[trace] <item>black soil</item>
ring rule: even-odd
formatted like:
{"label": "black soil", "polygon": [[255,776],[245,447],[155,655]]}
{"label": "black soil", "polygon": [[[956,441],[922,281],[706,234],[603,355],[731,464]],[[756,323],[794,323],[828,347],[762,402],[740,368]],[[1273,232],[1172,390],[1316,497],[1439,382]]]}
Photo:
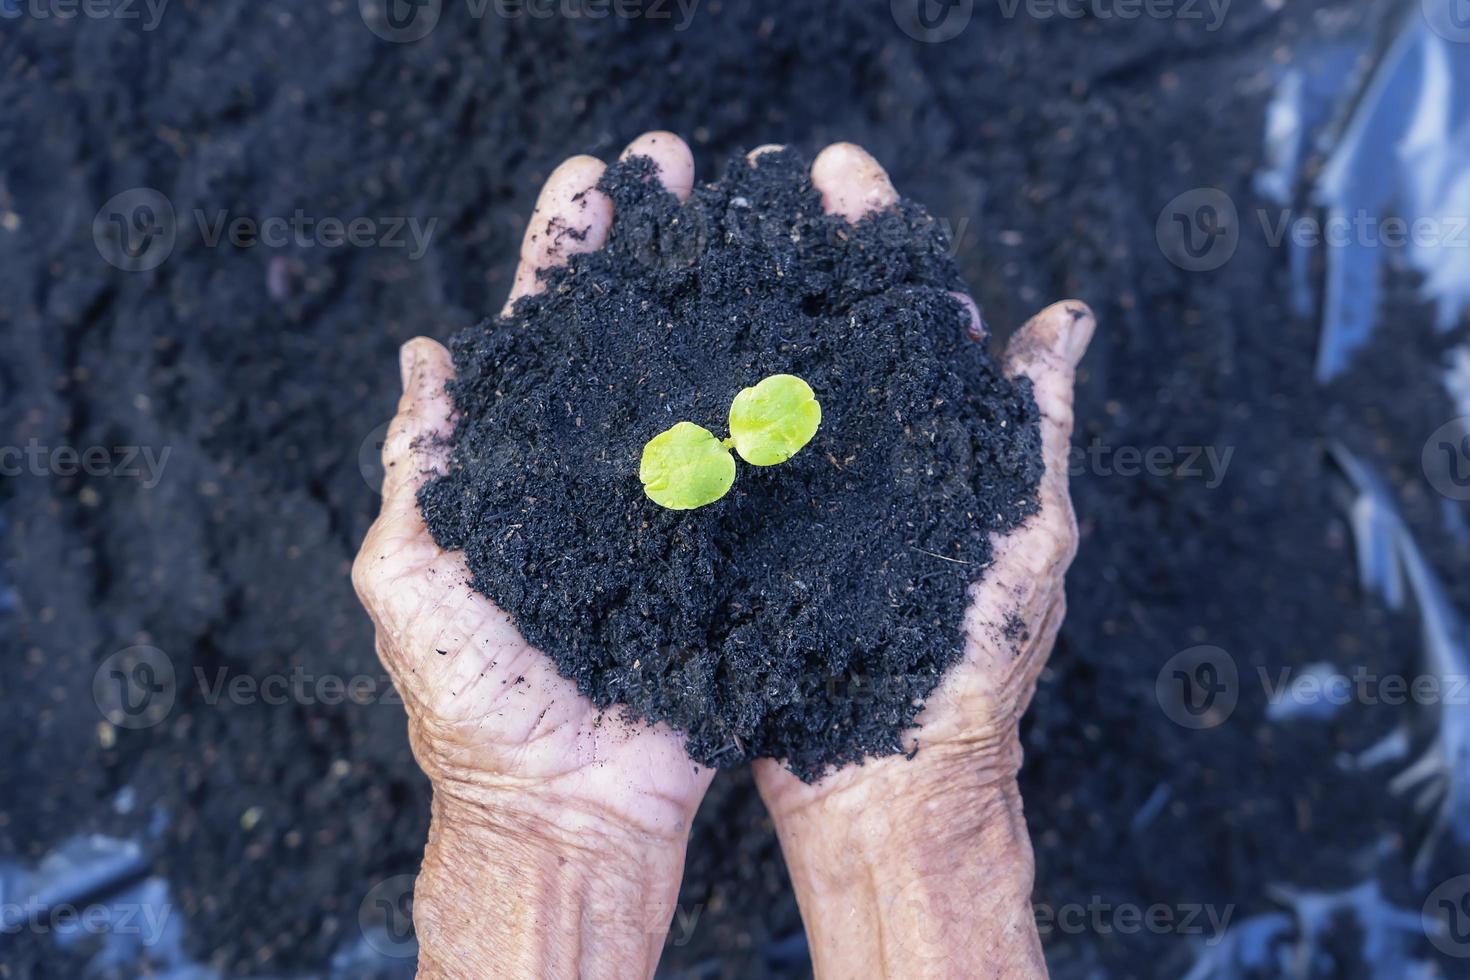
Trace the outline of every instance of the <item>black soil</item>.
{"label": "black soil", "polygon": [[[806,780],[833,766],[902,751],[901,736],[962,647],[967,590],[990,561],[989,534],[1011,530],[1034,511],[1041,466],[1037,410],[1027,381],[1010,382],[969,332],[969,314],[949,292],[961,287],[942,227],[920,206],[908,202],[856,225],[824,213],[804,158],[789,149],[752,165],[738,154],[720,181],[699,187],[685,207],[661,187],[647,158],[610,167],[602,186],[616,206],[608,245],[549,275],[545,293],[520,301],[513,314],[463,331],[452,341],[458,379],[450,385],[459,417],[449,472],[420,493],[429,526],[442,547],[465,550],[474,586],[511,613],[519,629],[598,705],[625,704],[637,717],[685,730],[694,760],[726,768],[757,757],[779,757]],[[667,511],[648,500],[636,475],[642,446],[666,427],[687,419],[725,436],[728,407],[739,390],[775,373],[795,373],[811,384],[823,408],[823,424],[809,446],[779,467],[741,466],[732,492],[695,511]],[[578,233],[549,224],[543,234]]]}
{"label": "black soil", "polygon": [[[1324,78],[1308,147],[1333,145],[1332,119],[1361,93],[1369,66],[1420,6],[1396,0],[1241,0],[1216,31],[1198,19],[1006,16],[1003,3],[978,3],[959,37],[927,45],[899,27],[889,0],[721,0],[702,4],[685,31],[656,20],[469,16],[469,4],[444,3],[440,26],[418,43],[392,44],[369,33],[355,3],[179,0],[151,33],[125,18],[6,18],[0,40],[0,427],[5,445],[171,449],[161,480],[30,471],[0,480],[0,855],[31,868],[68,837],[96,832],[142,841],[152,874],[168,882],[185,952],[227,977],[327,975],[333,956],[362,943],[357,911],[377,883],[420,868],[431,790],[413,759],[397,697],[331,703],[210,698],[198,679],[382,676],[347,570],[380,502],[360,470],[398,399],[396,346],[418,333],[445,339],[503,302],[535,195],[553,166],[576,152],[613,159],[640,131],[671,128],[690,140],[702,178],[753,143],[861,142],[953,231],[955,259],[999,339],[1051,300],[1078,297],[1097,310],[1100,328],[1079,374],[1073,493],[1082,537],[1061,638],[1025,721],[1021,781],[1042,909],[1084,911],[1082,926],[1042,929],[1053,978],[1185,977],[1209,934],[1127,927],[1086,910],[1233,908],[1232,924],[1279,912],[1282,885],[1309,894],[1345,891],[1374,876],[1397,907],[1416,914],[1428,894],[1406,871],[1427,821],[1385,786],[1408,760],[1361,773],[1338,763],[1419,714],[1390,704],[1350,705],[1328,722],[1271,720],[1262,676],[1318,662],[1412,677],[1422,657],[1419,624],[1363,595],[1327,444],[1344,440],[1391,479],[1409,522],[1462,609],[1470,592],[1470,508],[1435,493],[1416,459],[1430,432],[1457,413],[1438,386],[1432,315],[1403,303],[1380,311],[1375,344],[1330,391],[1312,376],[1321,328],[1290,305],[1293,252],[1271,246],[1255,217],[1268,104],[1285,71]],[[745,770],[720,772],[696,820],[664,973],[681,978],[809,977],[800,921],[770,823]],[[416,262],[401,249],[207,246],[192,213],[289,217],[298,206],[314,217],[437,217],[432,247]],[[180,679],[167,723],[136,731],[100,728],[92,679],[113,652],[139,642],[167,651]],[[180,219],[175,252],[152,273],[123,273],[100,258],[89,225],[110,196],[144,185],[168,194]],[[1243,677],[1238,709],[1216,729],[1188,732],[1160,711],[1155,682],[1171,656],[1198,643],[1230,650]],[[1204,186],[1229,192],[1244,223],[1238,254],[1215,272],[1182,271],[1161,250],[1155,223],[1173,197]],[[91,936],[62,952],[53,936],[26,931],[0,938],[0,977],[84,977]],[[1172,472],[1127,474],[1092,446],[1174,451]],[[1369,976],[1352,944],[1313,963],[1313,978]],[[1222,481],[1185,470],[1193,446],[1237,450]],[[1448,877],[1470,869],[1470,853],[1446,840],[1434,863]],[[1305,207],[1323,152],[1311,152],[1293,198]],[[1403,933],[1418,955],[1434,956],[1427,937]]]}

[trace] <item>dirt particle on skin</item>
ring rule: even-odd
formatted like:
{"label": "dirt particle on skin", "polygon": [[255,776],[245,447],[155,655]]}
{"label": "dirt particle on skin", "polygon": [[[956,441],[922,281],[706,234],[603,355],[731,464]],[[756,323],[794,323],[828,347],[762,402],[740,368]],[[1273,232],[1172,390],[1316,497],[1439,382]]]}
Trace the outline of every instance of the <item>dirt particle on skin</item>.
{"label": "dirt particle on skin", "polygon": [[1024,618],[1017,612],[1012,612],[1008,617],[1002,629],[1003,637],[1015,646],[1015,652],[1019,655],[1024,644],[1030,640],[1031,634]]}
{"label": "dirt particle on skin", "polygon": [[[420,492],[425,519],[441,546],[464,550],[476,588],[509,612],[522,634],[599,706],[625,705],[635,717],[687,731],[690,756],[706,766],[734,767],[756,757],[779,757],[804,780],[871,755],[895,754],[926,697],[962,651],[967,587],[990,560],[989,534],[1011,530],[1034,511],[1041,467],[1037,410],[1027,383],[1008,380],[967,332],[968,314],[950,291],[962,289],[939,224],[908,201],[854,226],[825,213],[797,152],[766,153],[754,169],[739,154],[719,182],[699,187],[684,207],[653,180],[653,162],[641,157],[610,166],[599,188],[616,204],[608,245],[548,274],[545,292],[519,301],[512,315],[464,331],[452,342],[457,376],[450,389],[459,415],[449,471]],[[733,491],[711,506],[684,512],[665,511],[646,498],[636,475],[643,443],[680,419],[725,436],[728,407],[737,391],[775,373],[797,374],[814,388],[824,413],[814,442],[784,465],[762,468],[740,463]]]}

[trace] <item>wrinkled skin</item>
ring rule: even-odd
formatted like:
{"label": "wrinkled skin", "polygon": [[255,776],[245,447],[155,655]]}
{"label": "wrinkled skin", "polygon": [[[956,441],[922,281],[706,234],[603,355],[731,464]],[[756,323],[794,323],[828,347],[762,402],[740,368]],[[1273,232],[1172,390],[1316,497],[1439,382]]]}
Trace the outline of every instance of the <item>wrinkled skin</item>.
{"label": "wrinkled skin", "polygon": [[[404,392],[384,448],[385,480],[382,509],[354,564],[353,583],[376,625],[378,653],[404,697],[413,752],[435,786],[436,824],[464,819],[477,812],[514,813],[495,825],[544,826],[595,849],[594,840],[678,883],[689,825],[714,773],[689,761],[679,734],[664,726],[642,727],[602,714],[556,671],[550,659],[527,645],[504,612],[470,587],[463,557],[438,548],[421,519],[415,495],[425,479],[445,466],[446,453],[437,443],[452,433],[451,404],[444,388],[453,371],[449,353],[437,342],[420,337],[402,349]],[[1046,470],[1041,487],[1041,511],[1019,530],[995,541],[995,556],[966,616],[966,654],[935,690],[910,737],[922,750],[911,760],[896,755],[842,770],[805,785],[771,759],[755,763],[755,776],[789,852],[809,838],[910,800],[984,813],[1008,808],[1008,803],[974,805],[990,786],[1012,786],[1021,755],[1016,730],[1066,610],[1062,578],[1076,550],[1077,533],[1067,489],[1067,452],[1071,435],[1073,374],[1094,328],[1091,312],[1080,302],[1066,302],[1043,311],[1012,339],[1005,356],[1008,371],[1030,377],[1042,415]],[[612,202],[595,188],[605,165],[585,155],[565,161],[549,178],[529,224],[507,311],[517,298],[542,289],[537,273],[604,244],[612,219]],[[854,220],[895,203],[897,195],[880,165],[855,145],[835,143],[816,158],[811,175],[827,210]],[[690,196],[695,168],[687,145],[671,133],[648,133],[623,153],[653,157],[665,187],[682,201]],[[1025,627],[1008,638],[1002,625],[1018,619]],[[961,296],[972,312],[974,336],[982,330],[973,302]],[[415,912],[423,941],[426,913]]]}

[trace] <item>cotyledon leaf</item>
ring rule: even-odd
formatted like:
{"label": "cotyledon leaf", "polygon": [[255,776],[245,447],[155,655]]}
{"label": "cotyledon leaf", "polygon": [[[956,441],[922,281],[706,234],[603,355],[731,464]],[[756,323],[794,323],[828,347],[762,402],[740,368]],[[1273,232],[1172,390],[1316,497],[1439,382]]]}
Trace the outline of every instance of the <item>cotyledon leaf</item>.
{"label": "cotyledon leaf", "polygon": [[694,509],[717,501],[728,492],[735,478],[736,464],[730,452],[707,429],[684,420],[657,435],[645,445],[640,464],[639,477],[649,498],[663,507],[676,510]]}
{"label": "cotyledon leaf", "polygon": [[810,386],[802,379],[792,375],[778,374],[766,378],[754,386],[742,390],[733,401],[729,415],[730,428],[735,449],[744,460],[756,466],[769,466],[785,462],[812,439],[821,422],[821,409]]}

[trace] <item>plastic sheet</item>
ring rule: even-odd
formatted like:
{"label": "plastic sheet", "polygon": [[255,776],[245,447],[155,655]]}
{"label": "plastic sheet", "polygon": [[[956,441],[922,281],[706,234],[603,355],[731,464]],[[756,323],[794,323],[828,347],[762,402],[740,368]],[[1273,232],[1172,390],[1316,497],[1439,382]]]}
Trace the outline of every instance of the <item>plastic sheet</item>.
{"label": "plastic sheet", "polygon": [[[1450,327],[1470,300],[1470,83],[1470,62],[1465,45],[1434,29],[1447,22],[1422,14],[1416,3],[1414,14],[1380,65],[1324,169],[1312,197],[1330,221],[1346,232],[1328,251],[1317,378],[1325,382],[1340,372],[1376,326],[1381,268],[1401,249],[1391,242],[1384,220],[1395,216],[1407,223],[1410,233],[1402,251],[1407,263],[1424,275],[1426,296],[1438,302],[1441,327]],[[1445,19],[1458,0],[1442,0]]]}
{"label": "plastic sheet", "polygon": [[[1389,263],[1417,271],[1442,331],[1456,324],[1470,303],[1470,46],[1470,26],[1456,38],[1449,0],[1415,7],[1337,132],[1319,179],[1306,193],[1326,226],[1346,231],[1315,250],[1295,248],[1291,254],[1292,305],[1299,317],[1319,316],[1311,269],[1323,267],[1316,378],[1324,384],[1343,372],[1376,330],[1394,330],[1381,316],[1382,276]],[[1441,977],[1440,967],[1415,959],[1426,929],[1419,910],[1403,908],[1386,898],[1381,882],[1401,861],[1398,842],[1386,839],[1356,870],[1361,882],[1335,893],[1278,885],[1267,898],[1282,909],[1243,918],[1217,946],[1200,949],[1185,980],[1242,980],[1250,976],[1316,977],[1332,959],[1324,940],[1334,921],[1349,917],[1357,924],[1363,975],[1382,980]],[[1470,674],[1470,630],[1403,518],[1388,481],[1339,441],[1331,442],[1331,458],[1345,478],[1344,510],[1354,538],[1358,577],[1366,598],[1418,618],[1422,639],[1417,676],[1438,680],[1442,692]],[[1367,750],[1338,758],[1340,766],[1409,799],[1423,822],[1399,829],[1412,851],[1412,881],[1421,889],[1431,882],[1435,852],[1448,833],[1463,845],[1470,841],[1470,712],[1443,696],[1429,704],[1406,704],[1400,725]],[[1297,195],[1309,132],[1323,124],[1322,91],[1311,88],[1312,75],[1297,68],[1283,75],[1266,119],[1266,167],[1257,175],[1256,192],[1287,208]],[[1470,416],[1470,349],[1456,350],[1444,375],[1424,377],[1426,386],[1442,385],[1462,415]],[[1312,712],[1298,710],[1289,690],[1267,713],[1274,723],[1313,721]],[[1470,535],[1462,508],[1445,498],[1442,525],[1462,540]],[[1397,245],[1384,235],[1386,219],[1401,218],[1409,238]],[[1322,663],[1306,670],[1328,678],[1335,665]],[[1336,713],[1323,711],[1314,720],[1330,721]]]}

